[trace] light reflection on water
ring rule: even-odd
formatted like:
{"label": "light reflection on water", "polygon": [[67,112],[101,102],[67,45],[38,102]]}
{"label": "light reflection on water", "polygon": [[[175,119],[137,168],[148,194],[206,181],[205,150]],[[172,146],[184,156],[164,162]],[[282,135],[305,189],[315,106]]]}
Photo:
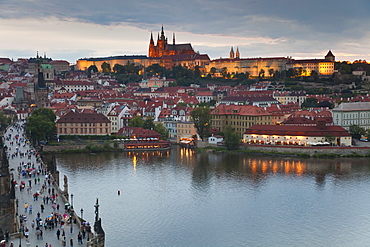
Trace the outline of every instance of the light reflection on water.
{"label": "light reflection on water", "polygon": [[94,204],[97,196],[100,204],[100,215],[105,232],[107,246],[155,246],[344,246],[365,246],[370,244],[370,209],[370,168],[368,159],[306,159],[210,154],[196,154],[191,150],[174,147],[171,152],[115,153],[58,155],[57,160],[61,178],[65,173],[69,179],[69,191],[74,194],[74,206],[77,213],[84,208],[84,218],[92,223],[94,218]]}

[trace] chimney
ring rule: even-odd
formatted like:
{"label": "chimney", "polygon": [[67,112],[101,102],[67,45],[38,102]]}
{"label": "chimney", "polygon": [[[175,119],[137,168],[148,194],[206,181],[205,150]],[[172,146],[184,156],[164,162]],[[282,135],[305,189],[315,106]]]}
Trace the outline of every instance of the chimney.
{"label": "chimney", "polygon": [[325,130],[326,128],[326,121],[323,119],[318,119],[316,123],[316,125],[317,129],[321,130]]}

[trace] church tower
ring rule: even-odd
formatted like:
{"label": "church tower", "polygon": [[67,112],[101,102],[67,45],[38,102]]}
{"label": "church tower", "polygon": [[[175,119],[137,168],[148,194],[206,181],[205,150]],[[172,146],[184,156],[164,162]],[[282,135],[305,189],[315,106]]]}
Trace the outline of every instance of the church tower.
{"label": "church tower", "polygon": [[325,60],[332,61],[330,62],[335,62],[335,57],[332,53],[330,49],[329,51],[325,57]]}
{"label": "church tower", "polygon": [[164,51],[167,44],[167,40],[164,34],[163,24],[162,26],[161,35],[158,40],[157,42],[158,56],[161,57],[164,55]]}
{"label": "church tower", "polygon": [[47,61],[46,56],[46,54],[43,60],[41,56],[36,59],[35,69],[34,88],[34,99],[35,103],[38,108],[42,108],[46,106],[48,101],[48,95],[49,91],[47,85],[46,86],[46,81],[50,81],[54,79],[53,67],[49,64],[43,62]]}
{"label": "church tower", "polygon": [[234,51],[232,46],[231,48],[230,55],[230,59],[234,59],[235,57]]}
{"label": "church tower", "polygon": [[151,35],[149,47],[149,57],[155,57],[155,48],[154,44],[153,35],[151,31]]}
{"label": "church tower", "polygon": [[238,48],[237,46],[236,55],[236,59],[240,59],[240,53]]}

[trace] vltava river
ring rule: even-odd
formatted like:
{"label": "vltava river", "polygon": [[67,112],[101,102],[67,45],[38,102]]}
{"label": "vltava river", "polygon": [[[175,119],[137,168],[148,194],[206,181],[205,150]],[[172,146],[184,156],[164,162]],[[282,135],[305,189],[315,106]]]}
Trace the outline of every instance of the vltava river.
{"label": "vltava river", "polygon": [[94,203],[99,198],[99,209],[103,227],[106,233],[106,246],[265,246],[370,246],[370,161],[364,158],[352,159],[309,159],[262,157],[235,155],[196,154],[189,150],[174,147],[171,152],[161,153],[124,153],[74,154],[58,155],[57,160],[61,181],[66,174],[69,179],[69,192],[74,195],[73,204],[77,214],[83,208],[83,217],[92,224],[94,220]]}

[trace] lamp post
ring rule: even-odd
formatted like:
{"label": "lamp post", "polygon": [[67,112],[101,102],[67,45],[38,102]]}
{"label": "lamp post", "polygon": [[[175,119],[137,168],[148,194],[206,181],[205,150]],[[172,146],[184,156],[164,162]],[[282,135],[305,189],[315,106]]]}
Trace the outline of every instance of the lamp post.
{"label": "lamp post", "polygon": [[21,243],[22,237],[22,233],[20,229],[19,231],[19,247],[22,247],[22,241]]}
{"label": "lamp post", "polygon": [[71,194],[71,208],[73,208],[73,194]]}
{"label": "lamp post", "polygon": [[83,220],[83,211],[84,211],[82,207],[80,211],[81,213],[81,220]]}

